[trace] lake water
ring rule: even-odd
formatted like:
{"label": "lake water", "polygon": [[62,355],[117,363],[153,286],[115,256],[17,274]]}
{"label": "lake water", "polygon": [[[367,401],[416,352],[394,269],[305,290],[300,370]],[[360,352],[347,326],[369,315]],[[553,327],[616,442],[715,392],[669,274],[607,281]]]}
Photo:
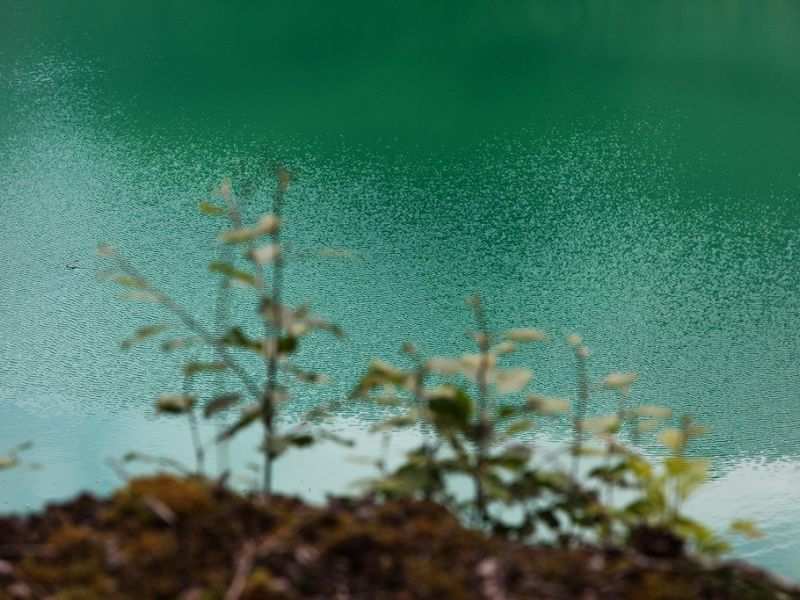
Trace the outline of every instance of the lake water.
{"label": "lake water", "polygon": [[[215,223],[197,214],[196,205],[238,162],[252,166],[265,151],[298,173],[287,206],[288,234],[295,248],[346,247],[358,253],[351,261],[307,261],[290,267],[287,286],[291,299],[311,299],[318,311],[347,328],[347,341],[317,340],[300,354],[303,363],[336,374],[334,386],[296,389],[294,410],[343,395],[372,356],[393,359],[401,342],[415,340],[429,353],[462,352],[470,320],[463,298],[482,291],[494,328],[535,324],[559,337],[578,330],[592,351],[592,370],[599,377],[615,369],[639,371],[635,400],[690,413],[713,430],[696,449],[715,460],[715,476],[693,503],[693,512],[717,527],[739,517],[755,518],[769,537],[737,546],[738,554],[800,580],[800,266],[800,4],[786,0],[706,2],[680,0],[600,3],[587,1],[347,2],[124,2],[4,0],[0,7],[0,439],[4,448],[31,438],[37,445],[29,454],[43,469],[0,472],[0,510],[27,510],[86,488],[105,492],[117,483],[103,460],[134,449],[189,459],[185,425],[152,417],[152,399],[179,386],[178,359],[145,346],[124,353],[118,343],[136,328],[162,318],[152,306],[117,302],[114,290],[95,276],[105,265],[94,253],[99,240],[109,241],[192,310],[211,319],[215,291],[204,265],[216,256]],[[277,468],[277,487],[317,498],[368,472],[351,455],[375,455],[380,444],[364,433],[376,411],[353,404],[340,427],[359,439],[356,450],[298,452]],[[540,391],[561,395],[573,391],[568,347],[555,343],[526,353]],[[231,449],[237,467],[253,457],[255,439],[245,437]],[[257,196],[244,209],[252,217],[268,209],[269,198]],[[598,396],[595,411],[613,406],[612,396]]]}

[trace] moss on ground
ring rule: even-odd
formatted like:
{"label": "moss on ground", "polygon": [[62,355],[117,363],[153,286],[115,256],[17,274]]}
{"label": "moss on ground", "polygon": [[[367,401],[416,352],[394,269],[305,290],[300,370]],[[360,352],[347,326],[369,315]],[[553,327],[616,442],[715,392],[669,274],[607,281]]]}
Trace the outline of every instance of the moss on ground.
{"label": "moss on ground", "polygon": [[756,569],[736,562],[711,562],[684,555],[656,558],[628,548],[605,549],[594,547],[562,548],[544,545],[528,545],[464,528],[454,516],[438,504],[415,501],[376,502],[331,500],[325,507],[310,506],[297,499],[274,497],[267,502],[193,479],[178,479],[164,475],[134,480],[107,500],[87,495],[29,516],[0,518],[0,600],[47,598],[54,600],[148,599],[237,600],[310,598],[397,599],[426,598],[547,599],[580,598],[693,599],[800,598],[800,591]]}

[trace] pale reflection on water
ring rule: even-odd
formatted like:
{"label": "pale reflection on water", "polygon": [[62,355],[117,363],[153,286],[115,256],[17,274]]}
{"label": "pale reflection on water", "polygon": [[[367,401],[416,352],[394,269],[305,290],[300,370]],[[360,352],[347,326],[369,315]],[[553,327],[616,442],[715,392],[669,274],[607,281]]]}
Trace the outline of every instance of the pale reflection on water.
{"label": "pale reflection on water", "polygon": [[[45,435],[29,456],[42,464],[40,471],[33,473],[25,469],[0,472],[0,512],[38,509],[47,501],[68,499],[88,484],[97,492],[108,493],[122,482],[103,461],[131,450],[174,458],[191,468],[194,463],[186,423],[180,418],[145,419],[142,414],[124,413],[106,419],[101,423],[88,423],[77,414],[55,406],[48,418],[33,414],[28,415]],[[800,577],[800,535],[797,530],[800,523],[800,461],[792,459],[759,460],[748,458],[715,464],[712,479],[700,487],[686,506],[686,512],[722,534],[735,519],[753,519],[766,534],[763,540],[746,540],[731,536],[735,554],[790,578]],[[281,493],[301,496],[313,502],[323,502],[328,495],[355,494],[361,489],[359,482],[378,475],[374,461],[387,457],[389,466],[397,465],[405,452],[418,444],[418,434],[412,430],[392,432],[387,447],[383,435],[369,432],[369,425],[358,419],[338,418],[330,424],[336,433],[354,442],[353,448],[326,442],[308,449],[290,451],[277,464],[275,470],[275,489]],[[233,466],[232,487],[245,491],[257,485],[259,474],[247,465],[260,465],[258,429],[251,429],[233,441],[222,464]],[[551,454],[559,445],[551,434],[539,434],[536,439],[538,450]],[[210,448],[206,464],[209,474],[218,473],[220,454]],[[128,465],[131,475],[152,472],[153,468]],[[207,441],[213,437],[214,429],[206,424],[203,432]],[[5,439],[15,439],[7,429],[2,432]]]}
{"label": "pale reflection on water", "polygon": [[735,546],[737,553],[757,564],[765,565],[778,572],[794,578],[800,578],[800,472],[800,459],[788,458],[773,460],[746,458],[717,465],[717,476],[702,486],[687,505],[688,512],[719,531],[724,531],[733,519],[753,519],[767,536],[761,540],[745,541],[737,538]]}

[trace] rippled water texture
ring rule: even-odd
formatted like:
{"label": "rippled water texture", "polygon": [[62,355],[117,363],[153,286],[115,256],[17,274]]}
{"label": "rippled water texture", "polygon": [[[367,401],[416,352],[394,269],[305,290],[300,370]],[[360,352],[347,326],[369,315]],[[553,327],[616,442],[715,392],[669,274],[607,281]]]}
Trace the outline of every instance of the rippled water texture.
{"label": "rippled water texture", "polygon": [[[800,579],[800,463],[798,252],[800,245],[800,4],[786,1],[697,3],[678,0],[600,4],[592,2],[349,2],[347,11],[330,3],[235,3],[222,10],[191,2],[4,2],[0,9],[0,437],[3,448],[31,438],[43,470],[1,473],[0,507],[17,511],[88,488],[107,491],[115,479],[102,461],[132,448],[189,458],[183,425],[151,418],[150,407],[156,394],[179,386],[178,358],[143,347],[123,353],[118,343],[136,328],[162,318],[152,306],[121,303],[96,274],[104,265],[94,252],[100,239],[115,245],[188,307],[210,321],[215,290],[204,265],[216,256],[215,223],[197,214],[196,203],[238,163],[256,166],[263,150],[298,173],[287,203],[288,234],[296,250],[330,245],[355,250],[356,259],[300,262],[290,268],[287,286],[291,299],[312,299],[318,311],[346,327],[348,340],[315,339],[300,360],[337,376],[332,387],[296,390],[296,408],[342,396],[371,356],[395,357],[400,343],[414,339],[428,352],[462,352],[470,322],[463,300],[480,290],[495,328],[532,324],[561,336],[578,330],[591,348],[595,375],[622,368],[641,373],[635,400],[690,412],[713,430],[697,450],[716,459],[716,477],[695,501],[693,510],[720,528],[733,517],[753,516],[770,536],[736,548],[744,556]],[[344,456],[377,453],[380,444],[363,433],[376,412],[351,405],[345,429],[361,441],[358,451],[299,453],[278,469],[278,486],[317,497],[366,472]],[[572,393],[569,350],[557,342],[522,355],[537,371],[536,387],[546,393]],[[237,466],[251,458],[255,440],[247,437],[232,449]],[[267,193],[250,201],[244,210],[251,218],[269,206]],[[613,397],[597,396],[597,412],[612,405]]]}

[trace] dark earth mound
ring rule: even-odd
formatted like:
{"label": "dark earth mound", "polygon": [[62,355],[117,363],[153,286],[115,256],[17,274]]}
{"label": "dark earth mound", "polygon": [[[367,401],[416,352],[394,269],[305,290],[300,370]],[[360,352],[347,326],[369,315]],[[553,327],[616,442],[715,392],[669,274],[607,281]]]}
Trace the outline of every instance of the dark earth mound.
{"label": "dark earth mound", "polygon": [[631,549],[561,548],[542,545],[528,545],[467,529],[441,505],[424,502],[331,501],[326,507],[313,507],[298,500],[278,496],[266,501],[198,481],[159,476],[135,480],[105,501],[87,495],[29,516],[0,518],[0,599],[49,598],[56,600],[134,599],[235,600],[310,598],[364,599],[399,598],[484,598],[492,600],[519,598],[596,598],[677,599],[800,598],[800,591],[756,569],[737,562],[711,562],[681,555],[655,557],[645,544],[639,546],[650,554]]}

